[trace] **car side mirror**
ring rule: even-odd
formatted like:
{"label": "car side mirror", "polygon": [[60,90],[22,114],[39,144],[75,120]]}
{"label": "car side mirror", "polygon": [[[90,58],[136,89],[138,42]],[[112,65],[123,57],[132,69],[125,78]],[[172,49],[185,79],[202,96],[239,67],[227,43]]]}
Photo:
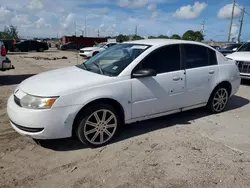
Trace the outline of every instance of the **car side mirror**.
{"label": "car side mirror", "polygon": [[109,46],[104,46],[105,49],[109,48],[107,47]]}
{"label": "car side mirror", "polygon": [[132,74],[132,78],[137,78],[150,77],[158,75],[157,74],[155,70],[151,69],[141,69],[137,71]]}

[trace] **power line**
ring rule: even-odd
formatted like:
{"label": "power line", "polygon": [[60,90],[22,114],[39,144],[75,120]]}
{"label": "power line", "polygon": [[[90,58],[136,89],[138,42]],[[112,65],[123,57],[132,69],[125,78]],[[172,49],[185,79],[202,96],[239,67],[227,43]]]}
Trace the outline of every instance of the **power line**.
{"label": "power line", "polygon": [[250,13],[249,13],[244,9],[246,8],[242,8],[236,4],[234,5],[242,11],[244,11],[244,13],[249,15],[250,17]]}

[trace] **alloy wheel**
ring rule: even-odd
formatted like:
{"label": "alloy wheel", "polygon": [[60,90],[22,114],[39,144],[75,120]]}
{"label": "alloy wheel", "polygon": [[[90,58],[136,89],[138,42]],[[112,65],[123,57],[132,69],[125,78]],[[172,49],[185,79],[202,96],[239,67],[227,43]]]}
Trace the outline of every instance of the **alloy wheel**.
{"label": "alloy wheel", "polygon": [[215,94],[213,100],[213,104],[212,102],[213,107],[216,112],[220,112],[225,108],[228,101],[228,91],[224,88],[220,88]]}
{"label": "alloy wheel", "polygon": [[85,123],[84,128],[84,135],[87,140],[92,144],[97,145],[101,145],[107,142],[112,138],[116,131],[117,127],[117,119],[115,115],[112,111],[106,109],[102,109],[94,112],[90,115]]}

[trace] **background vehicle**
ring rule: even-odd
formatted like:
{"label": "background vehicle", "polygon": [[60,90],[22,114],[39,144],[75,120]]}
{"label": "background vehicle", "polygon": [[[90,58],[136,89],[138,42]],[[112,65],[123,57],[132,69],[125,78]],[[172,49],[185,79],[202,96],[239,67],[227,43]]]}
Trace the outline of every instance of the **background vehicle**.
{"label": "background vehicle", "polygon": [[108,43],[110,42],[102,42],[104,43],[100,43],[92,47],[88,47],[80,49],[79,55],[83,57],[89,58],[106,49],[117,44],[116,42]]}
{"label": "background vehicle", "polygon": [[78,50],[82,48],[87,47],[85,46],[87,45],[78,43],[70,42],[68,43],[67,43],[63,45],[60,46],[60,50]]}
{"label": "background vehicle", "polygon": [[31,51],[44,52],[42,51],[47,50],[49,49],[48,44],[44,42],[40,42],[33,40],[27,40],[19,42],[14,45],[14,51],[18,51],[25,52]]}
{"label": "background vehicle", "polygon": [[233,44],[228,44],[224,46],[223,46],[218,50],[225,56],[234,52],[237,51],[238,48],[242,46],[243,43],[231,43]]}
{"label": "background vehicle", "polygon": [[225,57],[236,61],[236,65],[238,66],[240,73],[242,79],[246,79],[250,80],[250,42],[243,44],[236,52],[235,52]]}
{"label": "background vehicle", "polygon": [[0,71],[6,71],[4,70],[14,69],[14,67],[15,66],[11,65],[11,61],[6,57],[7,51],[3,42],[1,40],[0,43]]}
{"label": "background vehicle", "polygon": [[235,61],[226,59],[221,53],[204,44],[196,42],[177,40],[150,39],[146,40],[134,41],[118,44],[101,52],[80,65],[49,71],[29,78],[20,84],[8,100],[7,110],[12,127],[19,133],[38,139],[51,139],[69,137],[76,134],[81,142],[93,147],[102,146],[112,140],[123,123],[131,123],[201,107],[206,106],[211,113],[221,113],[225,108],[229,98],[237,92],[241,81]]}
{"label": "background vehicle", "polygon": [[217,50],[221,49],[219,48],[221,47],[217,46],[210,45],[211,47]]}

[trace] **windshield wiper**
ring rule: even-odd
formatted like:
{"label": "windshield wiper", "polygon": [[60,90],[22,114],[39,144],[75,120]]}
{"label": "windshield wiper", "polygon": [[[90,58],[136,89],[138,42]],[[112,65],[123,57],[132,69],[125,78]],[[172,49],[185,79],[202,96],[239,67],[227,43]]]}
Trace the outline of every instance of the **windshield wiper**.
{"label": "windshield wiper", "polygon": [[94,62],[92,63],[99,69],[101,74],[104,75],[103,71],[99,64],[98,64]]}

